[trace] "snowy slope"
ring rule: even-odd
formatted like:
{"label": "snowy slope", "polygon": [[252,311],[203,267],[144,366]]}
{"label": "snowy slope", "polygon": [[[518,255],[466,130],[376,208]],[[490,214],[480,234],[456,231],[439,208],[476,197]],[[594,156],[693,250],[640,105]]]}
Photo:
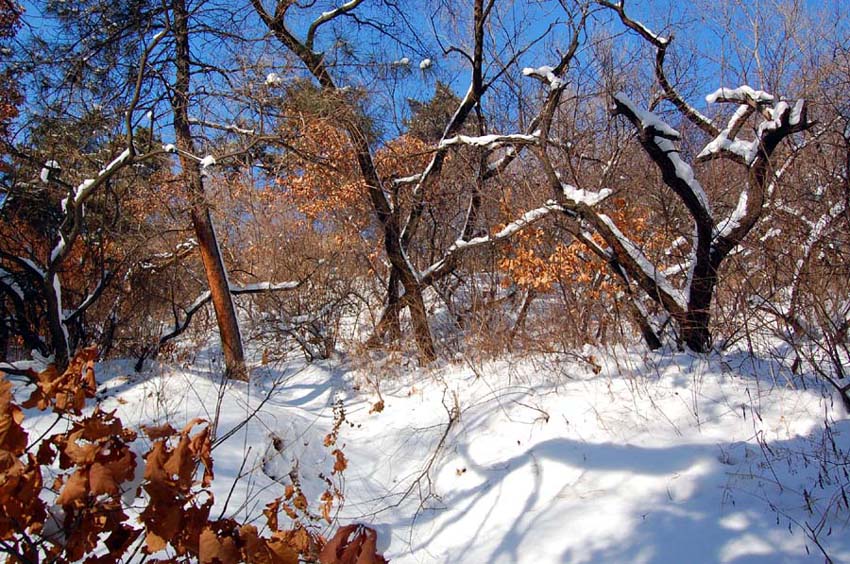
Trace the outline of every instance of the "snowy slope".
{"label": "snowy slope", "polygon": [[[181,366],[158,365],[134,375],[129,362],[106,362],[98,367],[102,407],[117,410],[126,425],[187,421],[198,416],[217,421],[217,436],[228,438],[215,447],[215,499],[226,515],[262,524],[261,509],[282,492],[296,463],[307,498],[317,505],[334,460],[322,441],[334,423],[334,402],[346,412],[339,440],[348,459],[340,520],[371,523],[380,533],[386,555],[395,562],[823,562],[823,556],[804,530],[807,522],[819,533],[817,539],[836,561],[850,561],[846,513],[828,513],[820,523],[824,511],[840,492],[836,481],[844,467],[825,460],[831,448],[822,439],[825,417],[839,450],[850,451],[850,427],[845,415],[818,386],[792,386],[774,364],[735,354],[707,359],[683,353],[647,354],[620,350],[594,353],[593,360],[540,357],[475,365],[465,361],[420,371],[385,360],[357,367],[341,360],[305,365],[299,361],[254,367],[252,384],[234,382],[221,387],[212,350]],[[26,424],[35,433],[53,423],[53,417],[28,411]],[[374,412],[377,384],[384,403],[383,411]]]}

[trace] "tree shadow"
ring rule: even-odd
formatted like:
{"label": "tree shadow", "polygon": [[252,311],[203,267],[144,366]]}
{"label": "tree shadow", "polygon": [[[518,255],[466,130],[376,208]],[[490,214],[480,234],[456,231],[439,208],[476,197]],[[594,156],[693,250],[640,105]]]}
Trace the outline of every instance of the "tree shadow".
{"label": "tree shadow", "polygon": [[[410,547],[409,555],[436,552],[444,562],[722,562],[749,563],[823,561],[812,541],[802,541],[813,552],[808,557],[801,545],[802,531],[793,526],[787,515],[771,514],[766,502],[762,510],[755,508],[747,488],[740,484],[740,465],[720,461],[718,446],[701,444],[654,448],[608,443],[592,444],[558,437],[537,444],[522,453],[491,464],[478,464],[467,445],[459,445],[458,458],[480,481],[472,487],[451,490],[441,498],[446,510],[432,510],[419,514],[416,528],[429,531]],[[799,439],[774,443],[774,449],[799,449]],[[733,445],[723,457],[743,456],[746,444]],[[836,553],[849,554],[850,543],[834,542]],[[449,546],[444,543],[459,539],[458,530],[468,530],[466,540]],[[677,488],[674,481],[685,478],[687,483]],[[508,507],[510,516],[496,514]],[[598,489],[587,489],[587,483],[599,485]],[[445,545],[442,555],[434,545]],[[561,484],[554,496],[553,484]]]}

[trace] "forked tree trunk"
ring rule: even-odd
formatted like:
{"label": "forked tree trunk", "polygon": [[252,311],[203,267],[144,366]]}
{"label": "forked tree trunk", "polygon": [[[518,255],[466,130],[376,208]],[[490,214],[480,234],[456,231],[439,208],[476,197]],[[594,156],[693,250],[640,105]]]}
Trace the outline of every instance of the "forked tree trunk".
{"label": "forked tree trunk", "polygon": [[175,39],[176,82],[172,95],[175,137],[180,154],[182,177],[189,189],[192,200],[190,213],[204,267],[219,330],[227,377],[242,380],[248,379],[241,336],[224,265],[209,211],[199,164],[191,155],[195,155],[195,148],[188,117],[188,98],[190,78],[190,61],[188,27],[188,14],[184,0],[173,0],[174,17],[172,27]]}

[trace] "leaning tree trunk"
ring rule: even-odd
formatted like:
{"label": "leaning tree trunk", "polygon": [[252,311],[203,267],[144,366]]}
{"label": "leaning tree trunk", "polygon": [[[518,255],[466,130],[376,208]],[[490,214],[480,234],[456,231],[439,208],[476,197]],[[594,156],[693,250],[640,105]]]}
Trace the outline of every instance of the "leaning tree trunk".
{"label": "leaning tree trunk", "polygon": [[184,0],[173,0],[174,19],[173,23],[176,51],[176,79],[172,99],[174,117],[173,121],[176,142],[180,155],[183,180],[188,187],[192,200],[190,213],[207,279],[218,325],[226,369],[227,377],[242,380],[248,379],[241,336],[224,265],[213,226],[207,201],[199,164],[194,158],[195,148],[188,117],[188,97],[190,77],[190,61],[188,27],[188,14]]}

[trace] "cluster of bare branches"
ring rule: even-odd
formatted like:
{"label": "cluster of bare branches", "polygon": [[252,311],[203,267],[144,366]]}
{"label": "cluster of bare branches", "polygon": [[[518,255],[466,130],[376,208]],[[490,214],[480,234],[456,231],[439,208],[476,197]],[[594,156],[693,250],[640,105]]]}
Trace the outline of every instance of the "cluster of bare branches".
{"label": "cluster of bare branches", "polygon": [[[5,369],[16,370],[8,351],[28,349],[63,366],[75,349],[94,340],[148,357],[180,333],[211,302],[229,376],[247,378],[238,308],[296,342],[310,359],[331,355],[341,330],[371,347],[401,346],[408,326],[422,363],[433,361],[449,336],[487,335],[513,348],[519,334],[532,337],[539,319],[551,335],[573,333],[576,340],[642,337],[651,349],[671,344],[701,352],[736,342],[736,325],[758,311],[792,330],[789,342],[802,360],[804,341],[828,347],[834,385],[846,396],[847,299],[822,300],[846,265],[846,241],[833,239],[847,218],[847,114],[840,102],[842,63],[811,69],[776,57],[767,62],[761,42],[751,49],[759,71],[754,75],[726,66],[673,37],[674,25],[641,21],[632,5],[609,1],[528,3],[513,29],[504,25],[511,9],[491,0],[472,0],[467,7],[434,2],[418,12],[405,2],[251,2],[225,10],[178,1],[144,5],[125,17],[90,0],[84,16],[52,5],[44,10],[68,26],[61,35],[30,32],[19,57],[45,78],[31,83],[33,125],[9,145],[14,169],[5,178],[2,220],[16,235],[0,245]],[[774,24],[802,28],[816,20],[797,5],[771,15]],[[702,61],[693,71],[733,84],[711,84],[682,72],[686,60]],[[817,176],[819,196],[800,207],[811,178]],[[450,84],[437,81],[433,100],[421,91],[438,76],[452,77]],[[773,279],[764,274],[772,265],[796,265]],[[832,50],[847,60],[846,50],[835,37]],[[708,94],[703,105],[693,93],[695,83]]]}

